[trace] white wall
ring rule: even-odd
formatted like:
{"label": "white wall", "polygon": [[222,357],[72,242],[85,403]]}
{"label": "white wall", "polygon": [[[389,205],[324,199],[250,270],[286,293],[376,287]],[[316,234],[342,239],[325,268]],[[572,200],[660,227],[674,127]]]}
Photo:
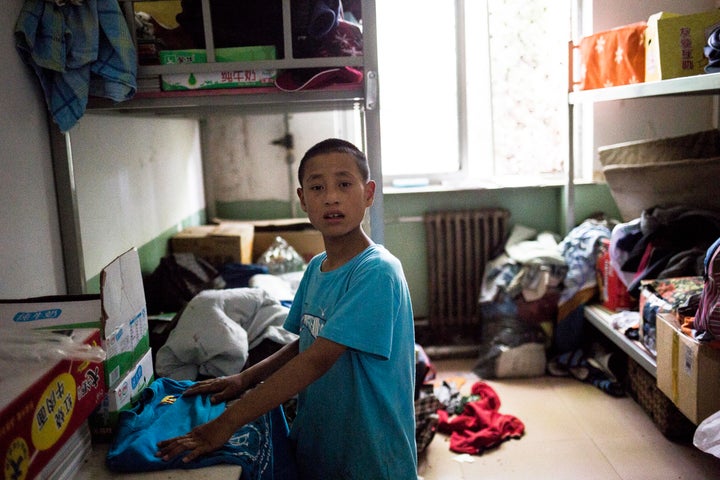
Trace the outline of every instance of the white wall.
{"label": "white wall", "polygon": [[[272,143],[286,135],[285,115],[281,114],[245,114],[208,116],[203,132],[205,170],[207,177],[208,203],[256,200],[275,200],[297,202],[297,168],[304,153],[317,142],[328,137],[344,138],[361,146],[362,139],[360,127],[361,120],[357,111],[343,110],[344,111],[298,112],[290,113],[287,117],[288,132],[293,136],[294,146],[289,160],[286,149]],[[294,211],[298,216],[303,215],[298,205],[294,205]]]}
{"label": "white wall", "polygon": [[[97,275],[106,264],[132,246],[139,247],[205,207],[198,121],[171,119],[134,119],[87,114],[70,132],[75,168],[78,207],[87,279]],[[58,212],[56,202],[46,108],[38,80],[30,68],[22,63],[15,49],[14,25],[24,0],[8,0],[4,15],[0,16],[1,50],[4,65],[0,72],[0,106],[4,114],[0,120],[0,215],[2,226],[0,260],[0,298],[13,298],[67,293],[65,281]]]}
{"label": "white wall", "polygon": [[4,113],[0,118],[0,215],[1,234],[0,265],[0,298],[10,298],[65,293],[65,286],[57,209],[56,205],[45,106],[37,80],[29,68],[23,64],[15,50],[13,34],[15,21],[24,0],[4,0],[4,13],[0,17],[0,58],[4,59],[0,73],[0,110]]}
{"label": "white wall", "polygon": [[87,113],[70,132],[86,279],[94,277],[113,259],[131,247],[139,247],[155,239],[160,233],[172,229],[179,231],[181,221],[203,209],[205,205],[202,171],[199,122],[191,119],[130,117],[124,115],[106,116]]}

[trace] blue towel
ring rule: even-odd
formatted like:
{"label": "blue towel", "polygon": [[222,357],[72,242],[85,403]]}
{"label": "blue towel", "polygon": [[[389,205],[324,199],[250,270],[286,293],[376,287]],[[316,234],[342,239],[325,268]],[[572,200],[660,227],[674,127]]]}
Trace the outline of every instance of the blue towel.
{"label": "blue towel", "polygon": [[32,67],[39,79],[50,113],[62,132],[71,129],[85,113],[89,95],[108,98],[118,102],[132,98],[136,91],[136,51],[126,22],[116,0],[86,0],[80,5],[68,5],[60,6],[44,0],[26,0],[15,24],[16,48],[23,60]]}

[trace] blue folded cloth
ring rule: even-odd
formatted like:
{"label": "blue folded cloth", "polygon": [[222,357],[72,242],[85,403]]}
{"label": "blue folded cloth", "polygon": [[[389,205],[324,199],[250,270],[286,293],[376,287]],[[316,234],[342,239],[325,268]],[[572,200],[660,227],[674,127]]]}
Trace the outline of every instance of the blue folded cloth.
{"label": "blue folded cloth", "polygon": [[44,0],[26,0],[16,22],[15,29],[16,49],[25,63],[31,66],[39,78],[48,108],[54,120],[63,132],[68,131],[84,115],[89,95],[99,96],[121,102],[133,97],[137,89],[136,74],[137,67],[136,50],[126,22],[116,0],[86,0],[80,5],[68,5],[60,6]]}

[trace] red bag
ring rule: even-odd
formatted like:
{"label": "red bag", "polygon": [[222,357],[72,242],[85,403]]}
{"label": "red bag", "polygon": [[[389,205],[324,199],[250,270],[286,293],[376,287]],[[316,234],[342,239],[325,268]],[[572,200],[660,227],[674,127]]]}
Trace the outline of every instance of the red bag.
{"label": "red bag", "polygon": [[645,76],[645,51],[644,36],[647,25],[645,21],[601,32],[582,38],[579,45],[574,47],[580,50],[581,74],[580,80],[576,85],[581,90],[593,89],[644,82]]}

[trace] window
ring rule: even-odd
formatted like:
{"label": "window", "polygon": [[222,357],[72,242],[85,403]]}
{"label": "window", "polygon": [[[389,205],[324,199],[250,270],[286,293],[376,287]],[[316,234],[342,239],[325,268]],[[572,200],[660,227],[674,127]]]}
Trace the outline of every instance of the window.
{"label": "window", "polygon": [[433,183],[510,178],[527,183],[538,183],[540,178],[561,176],[567,161],[567,47],[571,34],[571,2],[554,0],[523,1],[519,0],[420,0],[409,4],[402,2],[377,2],[383,173],[386,179],[397,184],[429,181]]}

